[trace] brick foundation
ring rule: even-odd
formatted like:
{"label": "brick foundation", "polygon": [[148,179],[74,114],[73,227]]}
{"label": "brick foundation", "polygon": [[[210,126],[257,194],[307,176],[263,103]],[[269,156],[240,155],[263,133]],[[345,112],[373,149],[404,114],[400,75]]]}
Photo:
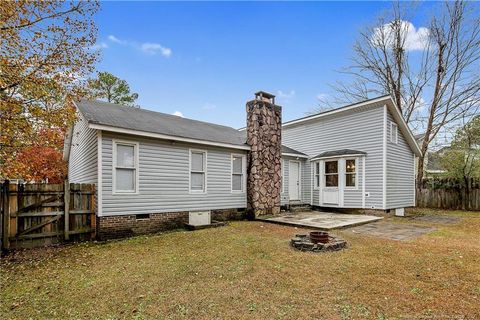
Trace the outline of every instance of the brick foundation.
{"label": "brick foundation", "polygon": [[[149,218],[141,219],[137,219],[137,215],[127,215],[115,216],[97,217],[97,239],[102,240],[131,237],[131,236],[154,233],[174,229],[183,228],[185,223],[187,223],[189,218],[189,212],[173,212],[171,213],[155,213],[149,214]],[[245,210],[235,209],[225,209],[221,210],[211,210],[211,219],[219,221],[240,220],[245,218]]]}

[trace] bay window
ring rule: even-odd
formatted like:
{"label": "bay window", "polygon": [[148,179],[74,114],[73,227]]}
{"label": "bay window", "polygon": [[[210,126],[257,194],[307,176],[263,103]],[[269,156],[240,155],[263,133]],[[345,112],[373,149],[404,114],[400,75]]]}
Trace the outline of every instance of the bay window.
{"label": "bay window", "polygon": [[357,176],[356,172],[357,168],[355,159],[346,159],[345,162],[345,186],[348,187],[356,187],[357,185]]}
{"label": "bay window", "polygon": [[325,175],[324,173],[325,181],[325,187],[338,187],[338,161],[334,160],[336,161],[325,161]]}

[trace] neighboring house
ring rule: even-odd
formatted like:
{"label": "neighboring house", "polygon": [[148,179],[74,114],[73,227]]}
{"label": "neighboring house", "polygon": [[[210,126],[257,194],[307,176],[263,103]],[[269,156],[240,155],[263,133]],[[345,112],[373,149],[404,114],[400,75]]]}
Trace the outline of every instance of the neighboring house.
{"label": "neighboring house", "polygon": [[[436,151],[432,150],[427,150],[424,159],[424,177],[426,178],[431,177],[440,176],[446,172],[441,163],[441,158],[446,150],[451,148],[447,146]],[[424,134],[418,134],[414,136],[416,141],[419,146],[423,143]],[[418,158],[416,166],[418,169]]]}
{"label": "neighboring house", "polygon": [[77,183],[95,183],[97,187],[97,225],[99,237],[106,238],[156,231],[188,221],[189,212],[210,211],[213,219],[220,216],[230,218],[245,209],[254,216],[280,213],[280,206],[295,203],[323,207],[382,209],[401,209],[415,205],[415,158],[420,152],[414,138],[390,97],[385,96],[284,123],[281,122],[281,107],[275,105],[274,96],[263,92],[258,92],[254,100],[247,102],[247,127],[242,130],[151,111],[95,101],[81,101],[76,103],[80,119],[67,137],[65,144],[65,158],[69,160],[69,181]]}

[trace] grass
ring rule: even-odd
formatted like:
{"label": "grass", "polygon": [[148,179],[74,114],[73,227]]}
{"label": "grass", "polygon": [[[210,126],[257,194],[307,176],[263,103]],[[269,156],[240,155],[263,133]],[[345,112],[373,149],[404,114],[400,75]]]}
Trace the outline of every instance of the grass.
{"label": "grass", "polygon": [[[64,319],[69,318],[108,319],[256,318],[283,319],[310,318],[339,319],[457,318],[480,318],[480,214],[438,211],[434,213],[461,216],[463,221],[453,225],[434,225],[423,221],[417,224],[436,226],[437,231],[414,240],[401,242],[355,234],[346,230],[334,232],[348,241],[349,249],[340,252],[316,254],[293,251],[287,244],[294,233],[307,231],[284,226],[254,222],[235,222],[226,227],[189,232],[181,231],[104,243],[85,243],[62,247],[18,252],[5,257],[0,264],[0,313],[3,319]],[[388,218],[388,222],[405,223],[398,218]],[[423,209],[421,214],[432,214]]]}

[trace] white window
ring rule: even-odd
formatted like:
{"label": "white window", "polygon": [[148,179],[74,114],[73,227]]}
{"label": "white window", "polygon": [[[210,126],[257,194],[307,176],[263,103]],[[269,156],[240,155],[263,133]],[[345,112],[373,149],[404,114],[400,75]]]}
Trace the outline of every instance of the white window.
{"label": "white window", "polygon": [[197,193],[205,193],[206,191],[206,151],[196,150],[190,150],[190,191]]}
{"label": "white window", "polygon": [[245,156],[241,155],[232,155],[232,166],[231,170],[232,174],[232,191],[235,192],[244,192],[245,190],[244,182],[245,172]]}
{"label": "white window", "polygon": [[346,159],[345,162],[345,186],[348,187],[356,187],[357,185],[357,169],[356,160],[354,159]]}
{"label": "white window", "polygon": [[398,128],[397,124],[392,121],[391,123],[390,121],[390,142],[396,144],[398,143]]}
{"label": "white window", "polygon": [[338,161],[334,160],[336,161],[325,161],[325,175],[324,173],[325,179],[325,187],[338,187]]}
{"label": "white window", "polygon": [[138,184],[138,144],[127,142],[113,140],[113,193],[137,193]]}
{"label": "white window", "polygon": [[317,190],[320,186],[320,162],[315,162],[314,165],[314,186]]}

